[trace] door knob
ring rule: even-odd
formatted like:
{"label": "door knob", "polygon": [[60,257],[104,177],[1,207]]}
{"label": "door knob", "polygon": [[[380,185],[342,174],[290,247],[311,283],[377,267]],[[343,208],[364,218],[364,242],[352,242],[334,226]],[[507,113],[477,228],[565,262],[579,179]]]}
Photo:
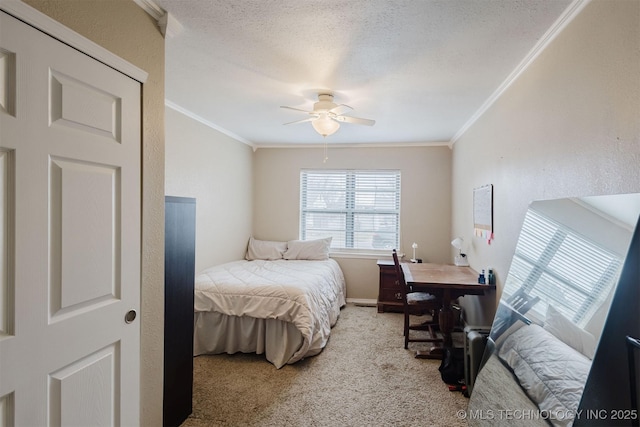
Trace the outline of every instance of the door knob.
{"label": "door knob", "polygon": [[137,315],[136,311],[135,310],[131,310],[127,312],[125,316],[125,322],[128,324],[132,323],[135,319]]}

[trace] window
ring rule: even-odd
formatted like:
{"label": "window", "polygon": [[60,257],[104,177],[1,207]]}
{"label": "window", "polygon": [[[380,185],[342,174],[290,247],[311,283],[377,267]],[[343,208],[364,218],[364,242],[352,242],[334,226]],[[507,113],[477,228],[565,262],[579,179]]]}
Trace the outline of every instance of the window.
{"label": "window", "polygon": [[566,317],[583,328],[607,297],[620,273],[622,262],[618,255],[588,240],[576,232],[533,210],[529,210],[525,218],[505,287],[505,293],[510,296],[522,286],[528,295],[540,297],[540,302],[531,309],[544,317],[547,305],[552,305]]}
{"label": "window", "polygon": [[302,170],[301,175],[301,185],[300,236],[303,241],[332,236],[332,247],[336,249],[357,249],[362,250],[399,248],[400,191],[400,171],[370,170]]}

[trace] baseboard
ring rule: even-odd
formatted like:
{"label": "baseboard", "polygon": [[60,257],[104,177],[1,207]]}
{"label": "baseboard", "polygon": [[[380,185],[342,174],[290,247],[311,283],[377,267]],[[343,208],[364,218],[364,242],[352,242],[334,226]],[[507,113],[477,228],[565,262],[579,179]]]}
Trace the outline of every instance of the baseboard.
{"label": "baseboard", "polygon": [[359,306],[372,307],[376,307],[377,305],[377,300],[375,299],[365,299],[351,298],[347,298],[345,302]]}

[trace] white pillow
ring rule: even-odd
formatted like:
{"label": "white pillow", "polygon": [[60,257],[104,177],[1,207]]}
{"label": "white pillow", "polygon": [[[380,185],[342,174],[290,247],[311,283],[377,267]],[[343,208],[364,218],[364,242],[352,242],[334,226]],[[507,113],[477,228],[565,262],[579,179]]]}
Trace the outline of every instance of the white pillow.
{"label": "white pillow", "polygon": [[584,355],[590,359],[593,359],[596,347],[596,339],[592,334],[584,330],[558,312],[553,306],[549,305],[547,309],[544,329],[546,330],[563,342]]}
{"label": "white pillow", "polygon": [[257,240],[250,236],[246,257],[247,260],[273,260],[282,259],[284,254],[287,249],[287,242],[269,241]]}
{"label": "white pillow", "polygon": [[287,251],[283,255],[284,259],[291,260],[327,260],[329,257],[329,250],[332,239],[332,237],[328,237],[328,238],[304,241],[300,240],[292,240],[287,243],[288,247]]}

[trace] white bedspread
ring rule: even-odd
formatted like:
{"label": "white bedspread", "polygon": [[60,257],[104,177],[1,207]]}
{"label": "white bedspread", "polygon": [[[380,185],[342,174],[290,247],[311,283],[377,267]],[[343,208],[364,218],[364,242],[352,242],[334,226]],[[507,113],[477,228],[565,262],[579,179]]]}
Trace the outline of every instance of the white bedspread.
{"label": "white bedspread", "polygon": [[216,312],[231,316],[246,316],[265,319],[276,319],[294,324],[303,336],[303,344],[286,363],[294,363],[309,354],[317,354],[327,343],[331,329],[339,315],[339,310],[345,303],[346,288],[343,273],[334,259],[323,261],[282,260],[268,261],[261,260],[232,262],[210,268],[204,271],[196,277],[195,290],[195,312]]}

